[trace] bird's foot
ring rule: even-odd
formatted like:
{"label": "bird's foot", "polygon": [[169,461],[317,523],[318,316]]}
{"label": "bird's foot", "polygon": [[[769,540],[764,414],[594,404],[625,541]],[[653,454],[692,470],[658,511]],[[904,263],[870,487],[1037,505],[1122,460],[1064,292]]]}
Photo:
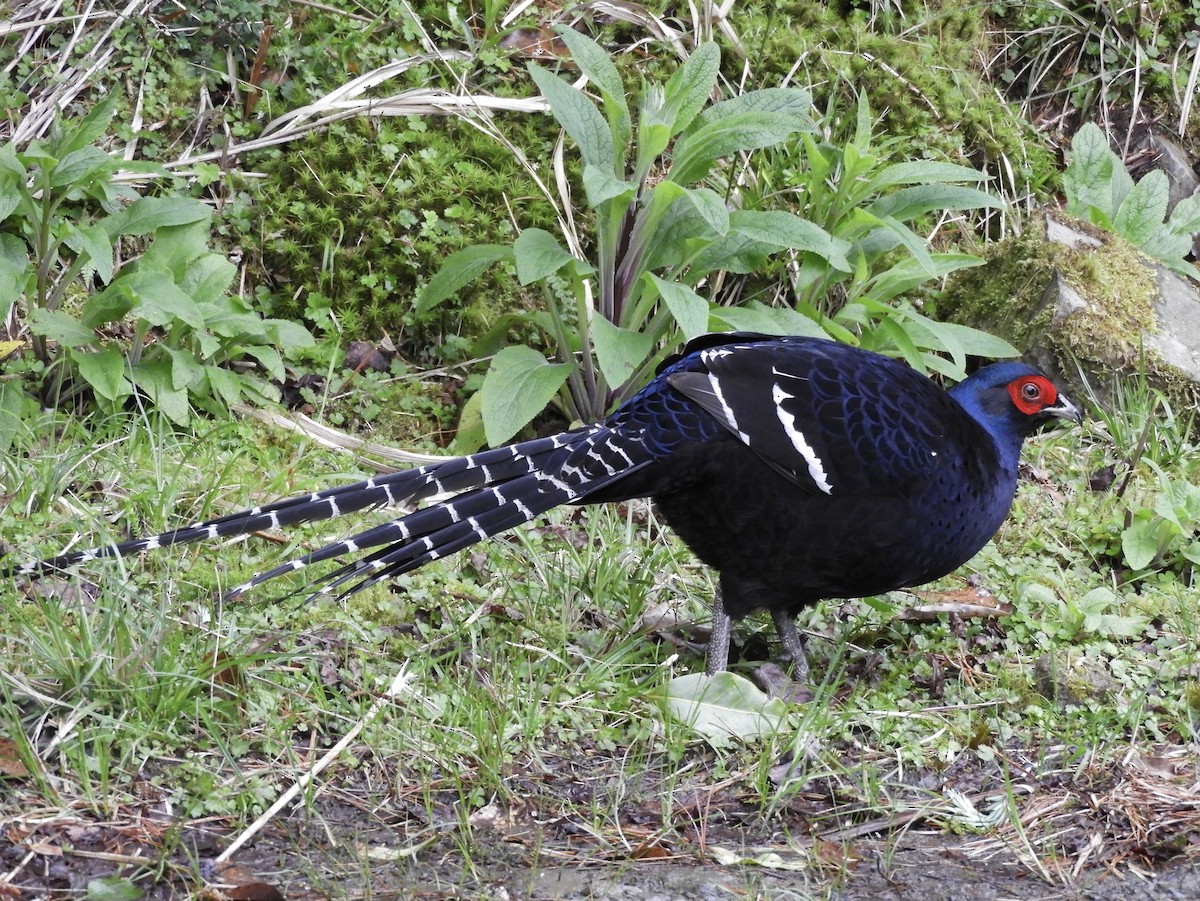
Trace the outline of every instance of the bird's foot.
{"label": "bird's foot", "polygon": [[773,663],[765,663],[752,669],[752,677],[756,684],[772,698],[779,698],[790,704],[805,704],[813,700],[814,694],[808,684],[800,682],[789,676],[783,668]]}

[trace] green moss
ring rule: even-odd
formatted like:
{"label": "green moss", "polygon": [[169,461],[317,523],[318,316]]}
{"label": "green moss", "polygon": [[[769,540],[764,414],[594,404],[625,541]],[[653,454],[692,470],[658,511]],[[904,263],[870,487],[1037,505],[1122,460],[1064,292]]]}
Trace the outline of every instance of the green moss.
{"label": "green moss", "polygon": [[[526,304],[512,273],[497,267],[426,318],[416,315],[413,302],[419,288],[449,253],[477,243],[511,243],[519,226],[554,228],[553,208],[509,151],[468,125],[449,118],[343,122],[256,162],[266,176],[257,193],[255,222],[248,247],[264,285],[275,295],[275,314],[300,319],[313,293],[327,298],[347,337],[371,337],[385,331],[406,351],[423,358],[429,349],[445,349],[450,336],[479,334],[492,325],[500,312]],[[521,135],[529,146],[538,136],[528,128]]]}
{"label": "green moss", "polygon": [[[897,153],[917,158],[944,156],[993,171],[1012,170],[1014,183],[1004,186],[1016,192],[1037,191],[1057,168],[1052,153],[1018,111],[1001,100],[978,67],[979,47],[985,42],[983,13],[977,6],[947,3],[926,3],[920,15],[909,16],[889,30],[887,22],[872,21],[864,11],[811,2],[780,2],[765,10],[743,7],[738,26],[751,59],[754,77],[761,86],[778,85],[784,78],[813,90],[816,108],[854,109],[853,91],[864,91],[880,119],[877,132],[892,137]],[[936,54],[938,65],[930,65],[931,52]]]}

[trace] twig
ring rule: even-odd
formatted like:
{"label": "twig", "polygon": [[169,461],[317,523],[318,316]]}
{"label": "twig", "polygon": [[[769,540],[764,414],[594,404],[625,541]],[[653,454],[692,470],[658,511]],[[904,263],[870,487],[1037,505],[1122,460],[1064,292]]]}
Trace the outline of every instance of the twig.
{"label": "twig", "polygon": [[357,724],[306,773],[279,797],[273,805],[239,835],[215,860],[219,863],[226,861],[295,798],[298,793],[306,789],[315,779],[357,736],[365,727],[379,715],[388,703],[404,691],[411,680],[405,664],[396,676],[387,691],[372,706]]}

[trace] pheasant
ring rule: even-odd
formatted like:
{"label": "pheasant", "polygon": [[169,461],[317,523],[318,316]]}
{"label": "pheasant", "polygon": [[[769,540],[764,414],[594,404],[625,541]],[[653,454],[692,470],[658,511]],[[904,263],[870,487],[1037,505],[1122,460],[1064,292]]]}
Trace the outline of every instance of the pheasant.
{"label": "pheasant", "polygon": [[229,592],[235,597],[268,580],[333,558],[351,558],[318,579],[316,593],[348,594],[438,560],[559,506],[652,498],[667,522],[699,558],[719,573],[706,671],[718,673],[727,666],[732,621],[763,609],[771,614],[798,683],[807,681],[807,661],[794,616],[822,599],[870,596],[935,580],[967,562],[998,530],[1012,506],[1022,441],[1054,418],[1081,421],[1080,413],[1043,373],[1018,361],[988,365],[947,391],[903,363],[869,351],[821,339],[733,333],[698,337],[663,365],[648,385],[601,423],[260,506],[151,537],[23,564],[17,572],[32,575],[102,558],[335,517],[366,509],[448,497],[254,576]]}

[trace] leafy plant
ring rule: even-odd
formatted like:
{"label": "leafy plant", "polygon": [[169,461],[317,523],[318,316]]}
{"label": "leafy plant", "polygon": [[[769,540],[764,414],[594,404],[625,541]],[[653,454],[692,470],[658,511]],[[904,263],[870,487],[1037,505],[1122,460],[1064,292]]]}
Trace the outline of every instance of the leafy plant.
{"label": "leafy plant", "polygon": [[[791,281],[797,309],[838,339],[904,357],[914,368],[935,370],[961,379],[967,354],[992,357],[1016,354],[1007,342],[965,326],[934,321],[900,298],[928,281],[983,262],[969,253],[933,252],[909,224],[935,213],[999,207],[995,197],[970,185],[981,181],[983,175],[969,167],[928,160],[889,162],[894,139],[877,144],[872,133],[873,118],[867,96],[859,94],[853,133],[843,144],[820,140],[812,133],[802,135],[803,161],[784,172],[799,213],[849,245],[850,270],[838,269],[816,255],[806,253]],[[832,129],[845,118],[835,104],[826,112],[821,124]],[[937,355],[949,352],[951,362]]]}
{"label": "leafy plant", "polygon": [[1136,571],[1160,567],[1200,566],[1200,487],[1185,480],[1161,475],[1161,492],[1153,506],[1141,506],[1133,511],[1128,524],[1121,534],[1121,545],[1127,566]]}
{"label": "leafy plant", "polygon": [[[35,361],[47,371],[47,393],[53,401],[89,389],[104,410],[117,410],[139,390],[173,421],[184,424],[190,418],[190,404],[217,413],[244,397],[258,401],[278,398],[276,389],[252,371],[227,369],[227,364],[249,358],[258,362],[270,378],[284,375],[281,353],[313,343],[306,329],[288,321],[263,319],[229,291],[236,272],[234,265],[208,248],[211,209],[199,201],[175,196],[140,197],[116,178],[119,170],[166,174],[158,165],[123,161],[96,146],[115,112],[115,98],[97,105],[82,121],[57,124],[47,139],[35,141],[20,152],[12,142],[0,147],[0,316],[7,317],[15,303],[24,296]],[[146,247],[140,255],[127,253],[140,245]]]}
{"label": "leafy plant", "polygon": [[1122,236],[1148,256],[1161,261],[1178,274],[1200,280],[1200,270],[1183,258],[1191,250],[1193,235],[1200,230],[1200,191],[1179,202],[1167,219],[1169,188],[1167,176],[1160,170],[1151,171],[1135,184],[1122,160],[1111,148],[1103,131],[1093,123],[1086,123],[1072,139],[1072,158],[1063,177],[1069,213]]}
{"label": "leafy plant", "polygon": [[[528,68],[560,124],[578,146],[584,161],[582,181],[596,224],[594,265],[546,230],[527,228],[512,246],[480,245],[453,254],[418,297],[418,312],[433,308],[498,260],[513,261],[521,284],[541,284],[546,309],[512,317],[534,323],[549,335],[559,362],[550,362],[530,346],[508,346],[495,355],[480,390],[478,407],[487,441],[495,445],[508,439],[555,399],[571,419],[590,422],[632,395],[680,340],[706,332],[713,312],[726,327],[760,327],[745,311],[715,309],[693,289],[716,270],[749,272],[769,253],[785,248],[816,254],[835,268],[849,269],[845,243],[791,213],[729,208],[726,199],[704,184],[721,158],[769,146],[809,128],[810,95],[798,89],[762,90],[708,106],[718,75],[720,56],[715,44],[702,45],[665,83],[643,89],[636,131],[619,74],[602,47],[572,29],[558,32],[599,94],[601,105],[534,63]],[[821,333],[814,323],[793,314],[787,324],[795,330]],[[670,161],[663,158],[674,140]]]}

